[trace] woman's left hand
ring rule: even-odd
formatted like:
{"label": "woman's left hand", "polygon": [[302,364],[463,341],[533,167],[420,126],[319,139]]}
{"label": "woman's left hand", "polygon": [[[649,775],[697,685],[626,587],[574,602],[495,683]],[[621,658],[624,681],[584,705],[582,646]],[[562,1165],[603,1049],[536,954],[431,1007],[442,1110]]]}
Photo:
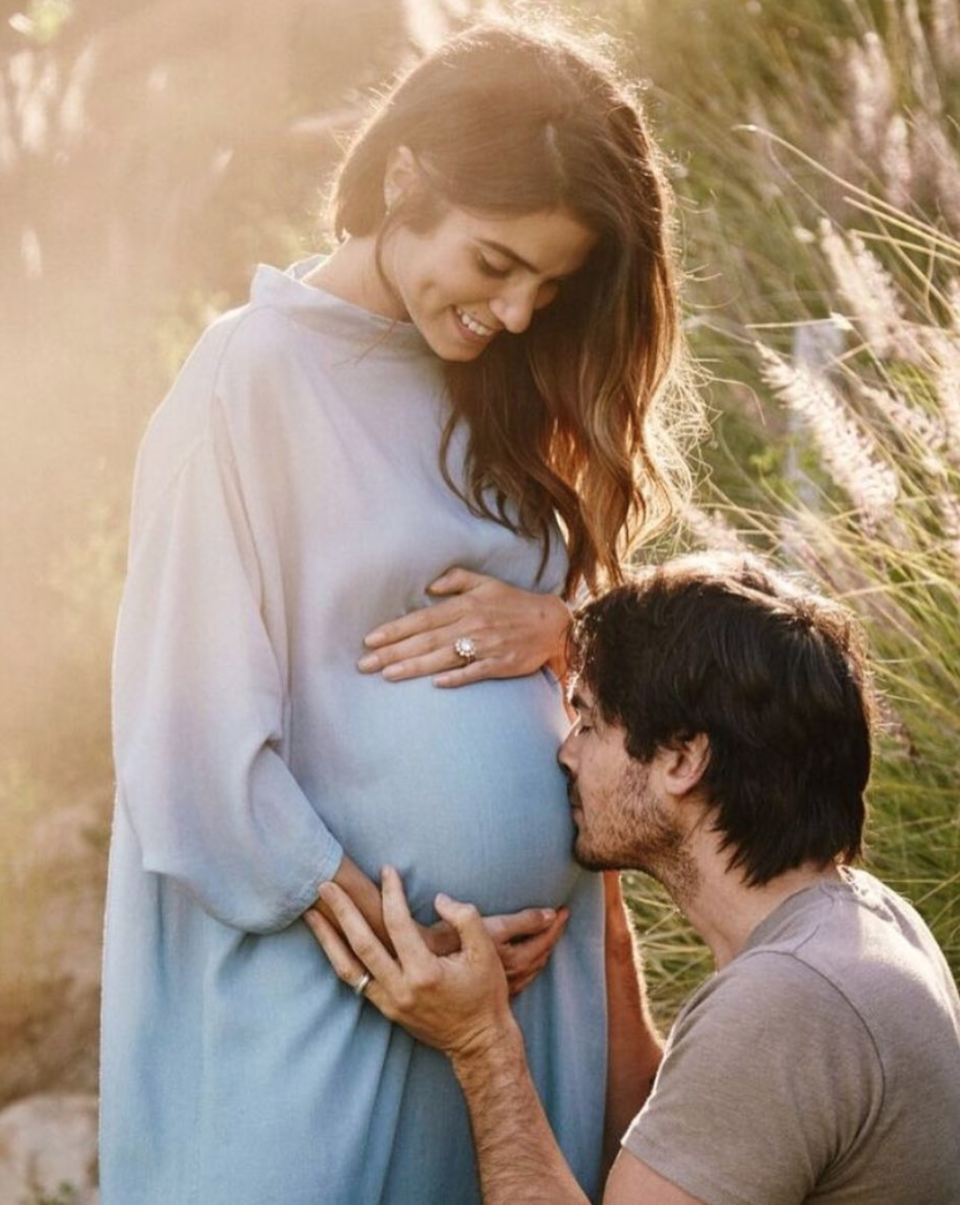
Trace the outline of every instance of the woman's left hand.
{"label": "woman's left hand", "polygon": [[[547,665],[561,678],[565,668],[564,640],[571,616],[564,602],[556,595],[529,591],[506,584],[497,578],[453,567],[428,587],[429,594],[448,596],[435,605],[424,607],[379,627],[364,638],[367,651],[357,664],[362,673],[381,672],[384,678],[395,681],[433,674],[436,686],[455,687],[491,678],[507,678],[528,675]],[[468,660],[454,648],[457,641],[466,639],[475,651],[475,658]]]}

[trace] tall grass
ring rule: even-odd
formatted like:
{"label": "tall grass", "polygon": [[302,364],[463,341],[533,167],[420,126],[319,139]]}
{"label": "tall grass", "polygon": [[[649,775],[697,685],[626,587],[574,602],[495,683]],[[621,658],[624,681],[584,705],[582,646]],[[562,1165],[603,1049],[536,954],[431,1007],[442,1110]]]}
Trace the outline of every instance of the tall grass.
{"label": "tall grass", "polygon": [[[920,905],[958,970],[957,546],[958,539],[956,343],[960,214],[960,20],[955,0],[571,0],[623,38],[631,71],[644,80],[659,133],[671,151],[690,275],[688,328],[694,351],[716,379],[712,482],[688,517],[686,541],[759,545],[848,598],[869,624],[890,709],[873,791],[870,863]],[[4,366],[12,398],[6,467],[12,516],[4,525],[15,616],[0,644],[8,686],[6,750],[0,776],[2,870],[16,864],[17,835],[56,781],[108,776],[106,698],[109,627],[121,569],[124,526],[114,500],[125,496],[134,440],[215,292],[241,297],[250,260],[282,258],[309,244],[320,171],[361,92],[426,37],[391,0],[286,5],[282,14],[248,12],[230,23],[229,73],[209,4],[169,22],[163,2],[21,5],[35,36],[10,23],[2,66],[3,208],[21,272],[7,293],[24,333]],[[664,1021],[710,960],[649,881],[632,875],[628,885],[643,926],[654,999]],[[445,26],[496,4],[433,0],[424,9]],[[26,511],[36,478],[58,483]]]}
{"label": "tall grass", "polygon": [[[849,602],[868,630],[885,707],[871,792],[868,866],[915,903],[931,925],[956,974],[960,969],[960,307],[960,163],[956,121],[960,99],[960,25],[955,4],[812,0],[733,3],[726,0],[680,0],[674,5],[623,6],[619,18],[632,29],[637,72],[646,77],[660,132],[672,152],[690,270],[688,331],[693,349],[714,377],[715,435],[707,454],[713,472],[686,518],[680,545],[756,548]],[[641,877],[627,883],[645,941],[655,1007],[663,1021],[711,964],[681,919]]]}
{"label": "tall grass", "polygon": [[[871,792],[873,816],[869,831],[869,864],[923,910],[954,969],[960,968],[960,425],[960,285],[953,273],[960,264],[960,244],[937,229],[883,205],[862,201],[861,216],[869,220],[860,232],[824,227],[817,244],[835,276],[829,352],[814,367],[769,346],[767,330],[755,347],[760,373],[796,423],[790,436],[797,467],[770,491],[766,505],[753,509],[732,505],[715,490],[710,529],[764,550],[846,600],[865,625],[874,653],[876,676],[885,702],[879,752]],[[866,247],[868,238],[888,254],[888,268]],[[703,513],[690,515],[696,529]],[[902,242],[908,229],[909,254]]]}

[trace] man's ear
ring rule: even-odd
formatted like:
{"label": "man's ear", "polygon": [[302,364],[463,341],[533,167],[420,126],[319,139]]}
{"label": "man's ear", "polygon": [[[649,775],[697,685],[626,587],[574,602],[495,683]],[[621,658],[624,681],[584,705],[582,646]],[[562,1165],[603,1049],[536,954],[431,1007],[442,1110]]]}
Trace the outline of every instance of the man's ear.
{"label": "man's ear", "polygon": [[666,749],[662,750],[663,760],[662,767],[664,785],[669,793],[678,797],[686,796],[698,787],[710,762],[710,746],[708,737],[703,733],[697,733],[689,738],[677,740]]}
{"label": "man's ear", "polygon": [[384,203],[388,210],[404,197],[419,179],[420,170],[413,152],[407,146],[398,146],[391,151],[388,157],[383,182]]}

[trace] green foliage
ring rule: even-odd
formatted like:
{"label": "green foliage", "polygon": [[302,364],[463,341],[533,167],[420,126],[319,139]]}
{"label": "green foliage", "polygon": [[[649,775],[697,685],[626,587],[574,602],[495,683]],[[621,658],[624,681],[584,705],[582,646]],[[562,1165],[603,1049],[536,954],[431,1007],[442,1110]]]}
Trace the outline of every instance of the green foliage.
{"label": "green foliage", "polygon": [[[960,183],[955,122],[960,115],[960,25],[954,0],[675,0],[670,4],[577,0],[574,19],[598,22],[623,39],[627,72],[644,82],[654,124],[669,153],[688,268],[688,334],[693,351],[713,376],[712,478],[685,534],[689,542],[743,540],[803,569],[857,607],[870,631],[890,708],[874,781],[870,864],[918,903],[960,970],[957,768],[960,764],[956,454],[946,445],[957,404],[949,370],[955,345]],[[10,185],[0,198],[7,230],[29,232],[11,258],[17,352],[3,365],[11,414],[30,416],[29,438],[10,438],[3,474],[15,504],[3,535],[16,572],[16,609],[5,624],[43,652],[6,651],[7,727],[17,722],[16,761],[0,774],[0,909],[15,907],[18,834],[77,775],[106,776],[109,635],[122,568],[130,464],[144,421],[210,313],[243,298],[252,260],[282,262],[311,249],[323,175],[371,92],[415,46],[400,7],[385,0],[291,4],[257,17],[247,5],[231,27],[229,63],[203,4],[164,22],[164,2],[32,0],[5,6],[10,57],[3,82],[14,101],[0,118]],[[655,1005],[663,1022],[710,962],[683,922],[641,875],[627,883],[644,939]],[[835,403],[819,411],[781,401],[801,333],[820,321],[838,336],[813,378]],[[892,482],[895,502],[872,513],[824,440],[829,418],[841,423],[879,495]],[[48,485],[29,517],[21,506],[38,479]],[[876,282],[893,309],[875,307]]]}
{"label": "green foliage", "polygon": [[[588,4],[623,36],[632,73],[646,81],[648,107],[670,155],[688,268],[688,336],[695,354],[713,376],[714,438],[705,451],[712,470],[680,544],[757,548],[847,601],[867,628],[886,705],[872,784],[868,866],[919,906],[956,972],[960,973],[960,489],[960,289],[954,279],[960,266],[960,170],[956,121],[960,108],[960,19],[955,4],[848,0],[680,0],[671,5]],[[642,876],[629,876],[628,893],[642,934],[656,1013],[665,1022],[710,965],[687,926]]]}
{"label": "green foliage", "polygon": [[[810,252],[828,264],[835,283],[824,295],[839,336],[828,359],[812,366],[757,344],[761,376],[783,401],[805,455],[796,461],[791,492],[752,512],[731,505],[714,491],[713,504],[722,510],[730,534],[803,572],[849,604],[862,620],[874,652],[876,677],[883,702],[883,727],[871,792],[873,817],[869,832],[869,865],[923,910],[955,972],[960,966],[960,608],[960,283],[952,275],[960,261],[960,243],[922,219],[907,216],[851,187],[863,228],[842,232],[827,224]],[[905,258],[899,240],[907,228],[912,252]],[[926,265],[921,279],[913,272],[914,254]]]}
{"label": "green foliage", "polygon": [[655,1021],[663,1033],[667,1032],[679,1005],[692,988],[713,970],[713,961],[710,952],[658,884],[643,874],[628,871],[622,877],[624,896],[639,940],[647,986],[648,1001]]}

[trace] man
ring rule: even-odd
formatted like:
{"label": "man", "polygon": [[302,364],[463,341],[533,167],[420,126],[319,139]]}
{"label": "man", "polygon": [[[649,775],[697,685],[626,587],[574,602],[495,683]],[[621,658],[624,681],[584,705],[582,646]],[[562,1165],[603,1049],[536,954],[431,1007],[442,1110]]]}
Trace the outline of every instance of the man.
{"label": "man", "polygon": [[[925,924],[906,902],[852,864],[860,854],[871,749],[871,703],[861,639],[841,607],[792,585],[749,558],[697,557],[656,569],[584,608],[572,634],[576,722],[559,755],[569,775],[578,860],[591,868],[635,868],[656,877],[712,949],[718,972],[693,993],[676,1020],[652,1091],[628,1129],[602,1198],[607,1205],[798,1205],[803,1202],[899,1205],[956,1205],[960,1198],[960,1001],[945,960]],[[460,932],[461,952],[443,959],[431,956],[413,928],[398,876],[386,867],[383,877],[384,912],[397,956],[387,954],[343,892],[322,889],[343,933],[315,915],[310,923],[341,978],[354,985],[361,976],[376,1007],[449,1056],[469,1106],[485,1199],[489,1204],[586,1201],[555,1145],[530,1080],[497,955],[474,908],[439,897],[436,910]]]}

